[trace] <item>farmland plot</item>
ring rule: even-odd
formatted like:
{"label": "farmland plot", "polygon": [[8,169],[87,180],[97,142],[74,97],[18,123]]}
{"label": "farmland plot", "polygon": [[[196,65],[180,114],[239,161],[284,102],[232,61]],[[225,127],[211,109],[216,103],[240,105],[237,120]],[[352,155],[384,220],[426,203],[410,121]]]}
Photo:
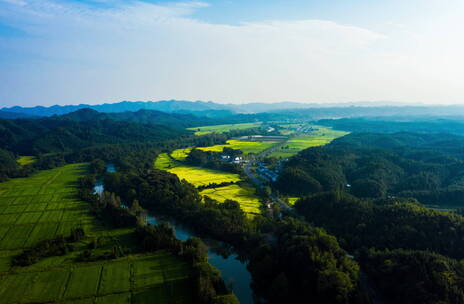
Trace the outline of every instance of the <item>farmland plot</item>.
{"label": "farmland plot", "polygon": [[[113,240],[135,250],[134,228],[110,229],[97,221],[90,213],[88,204],[76,199],[75,181],[86,171],[86,164],[74,164],[50,170],[42,171],[28,178],[18,178],[0,184],[0,303],[65,303],[69,304],[106,303],[168,303],[170,294],[173,293],[183,300],[175,303],[189,303],[190,295],[190,280],[191,270],[187,264],[166,252],[157,252],[153,254],[133,254],[123,258],[89,263],[78,262],[76,258],[82,251],[88,248],[90,240],[96,237],[103,237],[109,240],[110,249]],[[74,244],[74,250],[63,256],[48,257],[30,266],[24,267],[12,267],[11,262],[13,257],[19,254],[25,249],[33,247],[39,242],[60,235],[67,236],[74,227],[84,227],[89,239]]]}

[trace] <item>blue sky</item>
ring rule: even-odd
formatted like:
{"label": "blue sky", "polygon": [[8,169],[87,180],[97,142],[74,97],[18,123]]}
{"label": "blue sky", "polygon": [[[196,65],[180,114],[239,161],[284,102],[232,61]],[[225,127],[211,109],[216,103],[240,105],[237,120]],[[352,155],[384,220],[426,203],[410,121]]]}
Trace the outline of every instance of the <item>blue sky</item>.
{"label": "blue sky", "polygon": [[437,103],[463,103],[464,54],[464,0],[420,0],[398,1],[355,0],[309,1],[295,0],[213,1],[53,0],[0,0],[0,106],[69,104],[114,102],[122,100],[158,100],[162,99],[211,100],[224,103],[295,101],[316,102],[383,101]]}

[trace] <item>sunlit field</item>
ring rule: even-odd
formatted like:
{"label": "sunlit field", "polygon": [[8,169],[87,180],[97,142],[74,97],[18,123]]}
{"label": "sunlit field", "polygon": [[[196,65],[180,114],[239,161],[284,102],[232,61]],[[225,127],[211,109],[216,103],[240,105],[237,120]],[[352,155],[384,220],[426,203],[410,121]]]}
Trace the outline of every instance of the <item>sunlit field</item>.
{"label": "sunlit field", "polygon": [[[204,186],[213,183],[219,184],[225,182],[237,182],[241,181],[241,177],[237,174],[204,168],[186,165],[179,161],[173,160],[168,154],[164,153],[159,155],[155,161],[155,168],[158,169],[167,171],[177,175],[180,179],[184,179],[195,186]],[[245,212],[254,213],[259,213],[260,200],[252,187],[234,184],[224,187],[213,188],[204,190],[199,194],[207,195],[213,199],[223,202],[226,199],[230,199],[238,201],[241,207]],[[180,155],[182,151],[175,150],[172,155]]]}
{"label": "sunlit field", "polygon": [[263,142],[257,141],[246,141],[236,140],[232,139],[227,141],[227,144],[221,145],[216,145],[208,147],[199,147],[198,149],[205,151],[222,152],[223,148],[226,147],[239,150],[246,154],[252,153],[256,154],[261,152],[271,147],[276,144],[276,142],[262,141]]}
{"label": "sunlit field", "polygon": [[288,204],[292,206],[301,198],[298,197],[288,197],[287,200],[288,200]]}
{"label": "sunlit field", "polygon": [[[77,190],[75,184],[78,178],[86,172],[87,164],[74,164],[54,169],[42,171],[30,177],[13,179],[0,184],[0,303],[153,303],[166,303],[170,301],[178,303],[189,303],[191,291],[190,284],[190,265],[164,251],[159,251],[152,254],[138,254],[133,228],[111,229],[96,220],[90,212],[88,203],[76,199]],[[14,256],[44,240],[51,239],[59,235],[69,236],[70,230],[77,227],[83,227],[87,235],[84,239],[73,244],[74,250],[62,256],[47,257],[30,266],[22,267],[12,267],[11,262]],[[95,237],[103,241],[101,246],[93,251],[97,254],[111,250],[115,243],[131,249],[133,253],[123,258],[92,262],[78,262],[77,257],[87,250]]]}
{"label": "sunlit field", "polygon": [[[319,130],[313,132],[309,134],[305,134],[293,137],[279,148],[274,151],[270,156],[277,157],[287,158],[292,156],[305,149],[312,147],[325,145],[329,143],[333,140],[337,138],[348,134],[348,132],[333,130],[330,128],[318,126],[312,126]],[[296,126],[290,125],[293,129]]]}
{"label": "sunlit field", "polygon": [[35,157],[31,156],[20,156],[17,160],[18,163],[22,166],[23,166],[34,163],[35,161]]}
{"label": "sunlit field", "polygon": [[180,161],[184,161],[192,149],[192,147],[188,147],[190,148],[181,149],[177,149],[175,150],[171,153],[171,157],[175,159],[176,160]]}
{"label": "sunlit field", "polygon": [[196,131],[194,135],[203,135],[215,132],[220,133],[228,132],[232,130],[237,130],[253,128],[258,127],[262,124],[261,122],[257,122],[255,123],[250,123],[230,124],[207,126],[190,128],[187,130],[191,130]]}
{"label": "sunlit field", "polygon": [[229,185],[229,186],[211,189],[207,189],[203,190],[200,194],[205,195],[211,198],[222,202],[227,199],[234,200],[240,203],[241,208],[246,212],[251,213],[261,213],[259,208],[261,204],[259,199],[256,195],[255,189],[253,187],[245,186],[233,185]]}
{"label": "sunlit field", "polygon": [[170,158],[168,154],[164,153],[159,155],[155,162],[155,168],[167,171],[177,175],[180,179],[184,179],[196,187],[213,183],[233,182],[237,182],[241,180],[238,174],[231,173],[215,170],[186,165],[180,162],[178,162]]}

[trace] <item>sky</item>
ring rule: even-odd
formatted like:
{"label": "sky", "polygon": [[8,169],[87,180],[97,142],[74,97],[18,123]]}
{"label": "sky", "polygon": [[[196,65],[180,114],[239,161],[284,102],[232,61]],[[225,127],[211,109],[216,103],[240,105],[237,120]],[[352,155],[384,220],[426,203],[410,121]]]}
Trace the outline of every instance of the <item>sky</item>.
{"label": "sky", "polygon": [[223,103],[272,102],[284,101],[329,103],[368,101],[443,104],[464,104],[464,0],[278,0],[143,1],[123,0],[0,0],[0,106],[24,106],[64,104],[97,104],[127,100],[199,100]]}

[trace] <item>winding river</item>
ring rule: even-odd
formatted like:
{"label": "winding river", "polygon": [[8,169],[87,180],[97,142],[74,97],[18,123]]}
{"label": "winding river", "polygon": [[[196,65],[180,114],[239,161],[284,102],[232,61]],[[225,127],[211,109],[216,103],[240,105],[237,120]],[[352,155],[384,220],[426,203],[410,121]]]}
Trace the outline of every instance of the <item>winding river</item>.
{"label": "winding river", "polygon": [[[222,277],[228,287],[231,288],[239,300],[243,304],[251,304],[255,303],[252,290],[250,286],[251,280],[251,275],[248,271],[245,263],[243,263],[237,259],[237,255],[233,253],[225,257],[210,249],[208,251],[208,262],[221,271]],[[174,221],[163,218],[162,222],[168,222],[175,230],[176,237],[181,240],[184,241],[191,237],[198,237],[197,235]],[[104,190],[104,186],[103,179],[101,178],[97,180],[94,188],[95,193],[101,194]],[[160,221],[156,215],[149,213],[147,217],[147,222],[153,225],[157,225]],[[117,170],[114,165],[109,163],[106,167],[107,172],[113,173]]]}

